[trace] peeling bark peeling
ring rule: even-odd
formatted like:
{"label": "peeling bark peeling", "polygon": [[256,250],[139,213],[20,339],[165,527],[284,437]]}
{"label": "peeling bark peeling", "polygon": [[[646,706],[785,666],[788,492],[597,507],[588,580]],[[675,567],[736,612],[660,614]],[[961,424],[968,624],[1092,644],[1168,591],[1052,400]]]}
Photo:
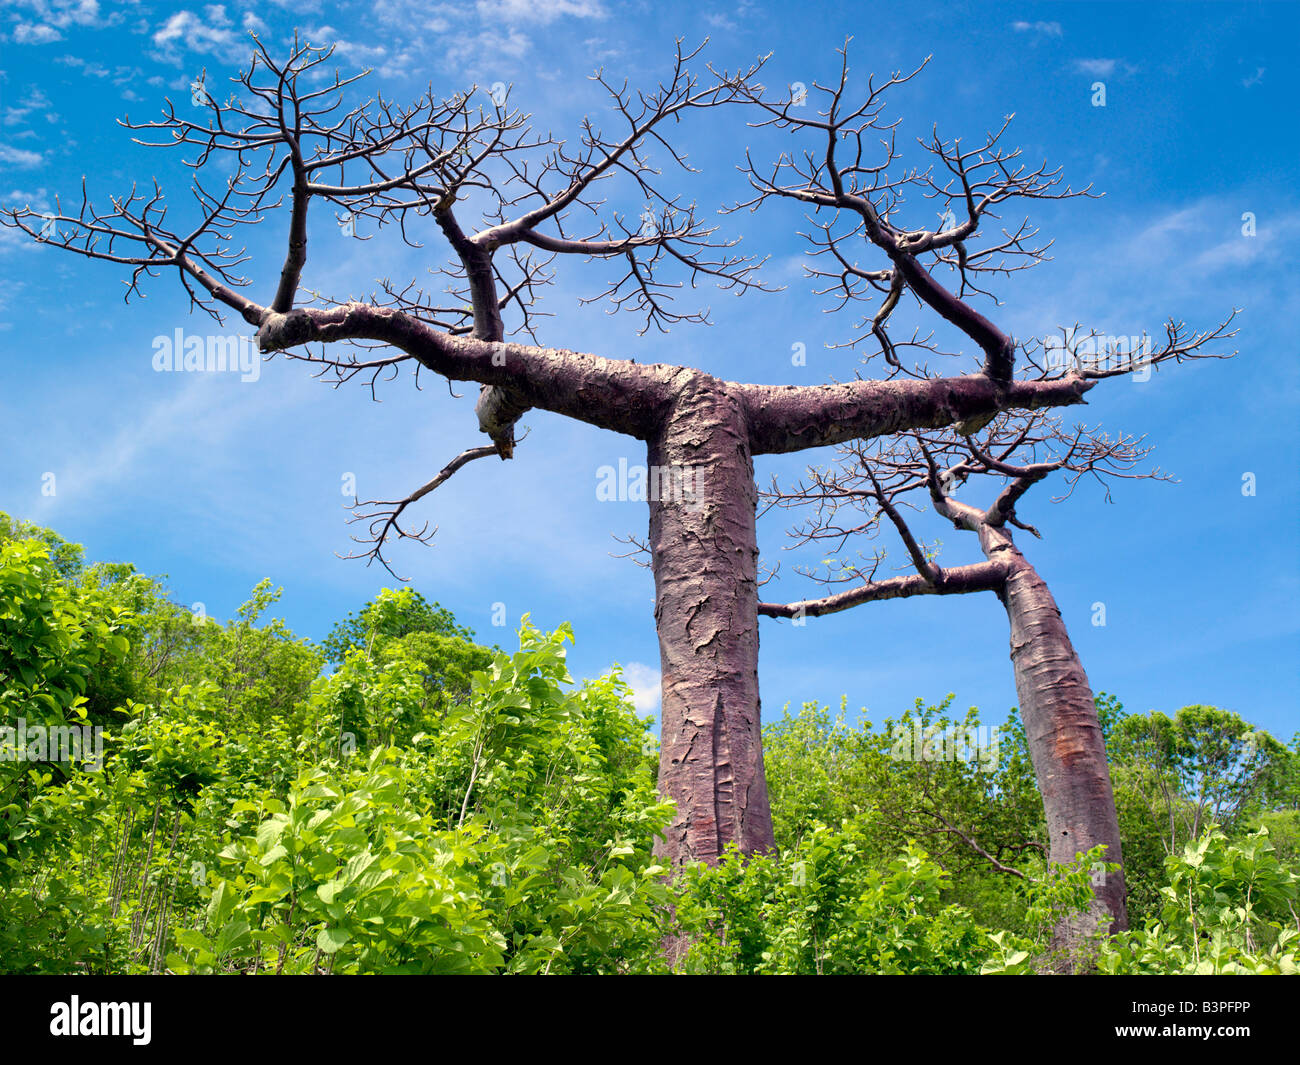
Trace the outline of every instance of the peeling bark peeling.
{"label": "peeling bark peeling", "polygon": [[1045,581],[1021,553],[1001,521],[1014,515],[1012,502],[1045,473],[1041,470],[1019,477],[987,512],[946,499],[941,506],[960,526],[976,531],[985,558],[1005,564],[1007,577],[997,592],[1010,621],[1010,652],[1021,718],[1039,791],[1043,801],[1048,838],[1048,858],[1052,863],[1069,864],[1097,845],[1106,845],[1105,862],[1121,866],[1113,872],[1096,872],[1093,877],[1094,898],[1086,914],[1063,923],[1054,931],[1060,966],[1067,969],[1087,968],[1087,940],[1100,927],[1114,933],[1128,928],[1127,899],[1118,821],[1105,747],[1091,687],[1067,631],[1058,606]]}
{"label": "peeling bark peeling", "polygon": [[703,472],[694,500],[660,499],[651,502],[649,543],[656,590],[656,615],[662,671],[661,789],[676,800],[677,812],[659,852],[674,865],[696,859],[714,862],[732,842],[746,853],[770,850],[774,841],[762,758],[758,680],[756,489],[744,408],[722,383],[703,375],[691,375],[647,451],[650,468],[693,468]]}
{"label": "peeling bark peeling", "polygon": [[1105,862],[1121,864],[1121,869],[1094,877],[1094,904],[1086,920],[1058,933],[1065,947],[1074,948],[1098,925],[1108,925],[1111,933],[1127,929],[1126,894],[1120,836],[1105,747],[1090,684],[1070,640],[1059,609],[1045,582],[1000,529],[987,534],[986,554],[1007,558],[1010,573],[999,596],[1006,608],[1011,628],[1011,650],[1019,707],[1045,813],[1051,862],[1066,864],[1100,844],[1106,845]]}

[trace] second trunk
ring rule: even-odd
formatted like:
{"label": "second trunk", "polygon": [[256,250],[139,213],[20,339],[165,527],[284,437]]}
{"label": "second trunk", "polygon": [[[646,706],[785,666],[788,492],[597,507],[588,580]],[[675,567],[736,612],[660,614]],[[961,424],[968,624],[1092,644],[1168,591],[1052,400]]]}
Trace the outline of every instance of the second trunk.
{"label": "second trunk", "polygon": [[[1106,846],[1105,862],[1122,863],[1121,842],[1105,747],[1089,682],[1068,635],[1058,607],[1045,582],[1017,550],[1005,530],[981,529],[986,553],[996,553],[1010,563],[1009,575],[1000,596],[1010,619],[1012,661],[1021,717],[1045,812],[1051,862],[1065,864],[1101,843]],[[1115,932],[1128,928],[1123,866],[1118,871],[1094,873],[1094,901],[1085,917],[1057,930],[1058,947],[1068,955],[1074,954],[1096,927]]]}

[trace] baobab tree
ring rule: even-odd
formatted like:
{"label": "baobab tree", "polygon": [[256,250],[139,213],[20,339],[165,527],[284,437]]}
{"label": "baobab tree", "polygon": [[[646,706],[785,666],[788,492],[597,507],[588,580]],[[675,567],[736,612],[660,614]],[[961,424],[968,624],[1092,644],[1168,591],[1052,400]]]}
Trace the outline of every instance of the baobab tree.
{"label": "baobab tree", "polygon": [[[161,187],[131,191],[98,208],[83,185],[80,207],[46,213],[12,207],[2,221],[54,246],[129,269],[128,298],[157,271],[174,269],[197,311],[236,314],[254,330],[260,350],[306,362],[335,381],[378,381],[406,367],[481,386],[476,419],[491,443],[466,449],[426,484],[399,498],[359,504],[364,558],[384,562],[387,544],[426,533],[402,524],[408,509],[473,460],[513,456],[518,419],[533,407],[644,441],[651,471],[693,471],[691,497],[660,493],[649,501],[649,537],[662,671],[661,786],[677,809],[661,851],[673,862],[715,859],[730,842],[751,853],[772,847],[772,830],[760,739],[755,455],[794,452],[913,429],[978,424],[999,412],[1079,404],[1099,378],[1094,368],[1017,372],[1017,344],[967,301],[971,279],[1020,257],[1041,258],[1028,230],[980,245],[983,224],[1009,201],[1073,197],[1054,170],[1026,166],[992,134],[972,151],[936,138],[922,146],[961,186],[949,199],[963,215],[933,229],[902,223],[903,192],[942,189],[929,169],[889,176],[897,159],[891,125],[882,118],[886,95],[920,71],[867,82],[862,102],[848,106],[847,50],[831,88],[812,87],[813,98],[767,91],[759,82],[763,59],[736,73],[718,69],[678,44],[669,78],[645,93],[594,75],[609,94],[613,134],[586,118],[574,143],[535,131],[506,91],[424,95],[409,106],[358,96],[357,77],[319,78],[332,50],[295,43],[281,62],[254,37],[252,61],[225,102],[200,87],[201,118],[167,103],[158,121],[123,123],[141,142],[190,150],[195,218],[184,227],[172,223]],[[817,386],[767,386],[722,380],[698,369],[546,346],[538,342],[536,300],[561,256],[618,263],[619,277],[595,297],[664,330],[704,319],[672,302],[677,287],[708,282],[739,293],[760,291],[759,266],[664,183],[658,165],[689,171],[668,132],[692,115],[718,107],[789,133],[820,138],[798,164],[787,153],[766,179],[750,164],[751,210],[779,197],[828,216],[825,249],[849,263],[845,242],[881,257],[879,270],[845,265],[845,276],[888,293],[874,333],[887,338],[885,318],[906,292],[956,327],[981,353],[976,366],[954,376],[901,368],[898,345],[881,341],[890,376]],[[335,226],[339,219],[396,230],[414,247],[435,236],[446,248],[446,293],[385,281],[365,300],[317,293],[306,282],[309,224]],[[287,243],[277,280],[244,277],[237,231],[265,220],[283,229]],[[595,196],[616,181],[643,207],[634,218]],[[946,288],[934,271],[955,268],[959,290]],[[1172,347],[1149,358],[1154,364],[1188,354]],[[265,283],[265,303],[251,297]]]}
{"label": "baobab tree", "polygon": [[[1094,902],[1087,913],[1063,920],[1055,933],[1056,946],[1071,965],[1086,965],[1087,941],[1099,927],[1115,932],[1128,928],[1122,848],[1105,746],[1089,681],[1047,583],[1014,541],[1013,528],[1042,537],[1017,511],[1027,492],[1044,480],[1058,476],[1064,488],[1052,501],[1068,499],[1082,478],[1097,479],[1107,491],[1109,479],[1169,479],[1157,469],[1137,469],[1152,449],[1139,440],[1081,426],[1067,432],[1055,413],[1000,413],[981,433],[964,436],[952,430],[908,432],[891,439],[841,444],[836,468],[810,470],[805,480],[787,489],[774,482],[766,506],[812,511],[791,533],[796,546],[813,542],[833,553],[877,537],[883,526],[891,526],[906,551],[910,575],[876,577],[888,554],[880,549],[806,573],[824,586],[849,586],[821,597],[785,604],[760,603],[759,613],[771,617],[820,616],[887,599],[992,592],[1002,603],[1010,623],[1011,660],[1028,750],[1044,805],[1049,861],[1066,865],[1099,845],[1105,847],[1104,860],[1120,867],[1094,878]],[[974,533],[985,561],[964,565],[942,566],[905,512],[919,509],[917,496],[956,529]],[[1023,878],[1024,873],[986,851],[975,837],[942,820],[934,830],[955,834],[999,871]],[[989,479],[1002,483],[991,503],[981,506],[956,496]]]}

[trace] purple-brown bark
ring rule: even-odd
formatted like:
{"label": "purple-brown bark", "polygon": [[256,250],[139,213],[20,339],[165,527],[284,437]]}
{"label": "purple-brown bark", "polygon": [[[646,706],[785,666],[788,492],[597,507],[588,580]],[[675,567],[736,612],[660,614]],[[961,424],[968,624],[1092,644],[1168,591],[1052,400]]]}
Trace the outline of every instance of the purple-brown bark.
{"label": "purple-brown bark", "polygon": [[1104,862],[1118,864],[1121,868],[1094,877],[1094,903],[1085,918],[1057,931],[1063,950],[1077,951],[1098,926],[1113,933],[1128,929],[1121,840],[1104,742],[1088,678],[1070,640],[1059,609],[1045,582],[1015,547],[1006,531],[984,528],[979,536],[987,556],[1004,558],[1010,571],[999,595],[1010,621],[1011,655],[1021,718],[1044,809],[1051,862],[1067,864],[1098,845],[1105,845]]}
{"label": "purple-brown bark", "polygon": [[651,501],[649,544],[656,591],[656,617],[662,668],[661,788],[676,801],[676,813],[660,852],[674,864],[693,859],[714,862],[731,843],[745,852],[767,851],[774,842],[762,755],[758,665],[756,489],[744,407],[722,382],[692,374],[684,383],[661,429],[649,441],[648,456],[651,471],[697,470],[703,479],[687,497]]}
{"label": "purple-brown bark", "polygon": [[1056,965],[1075,972],[1088,968],[1089,938],[1099,930],[1116,933],[1128,928],[1127,901],[1119,826],[1103,737],[1091,688],[1055,601],[1045,581],[1019,551],[1006,528],[989,523],[987,515],[949,501],[938,508],[959,526],[975,530],[985,557],[1005,563],[1008,575],[997,593],[1010,622],[1010,651],[1021,719],[1044,810],[1051,863],[1068,864],[1100,844],[1106,847],[1103,860],[1120,868],[1093,876],[1094,900],[1084,915],[1064,919],[1055,931]]}

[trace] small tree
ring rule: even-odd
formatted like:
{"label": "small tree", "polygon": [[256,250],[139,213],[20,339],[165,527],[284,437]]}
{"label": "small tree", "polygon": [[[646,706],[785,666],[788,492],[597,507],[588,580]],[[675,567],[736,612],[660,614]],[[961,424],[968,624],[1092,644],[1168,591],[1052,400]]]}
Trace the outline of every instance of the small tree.
{"label": "small tree", "polygon": [[1115,735],[1117,755],[1127,763],[1132,785],[1166,826],[1165,850],[1169,855],[1196,839],[1211,825],[1235,830],[1252,814],[1286,801],[1286,776],[1294,771],[1294,754],[1267,732],[1257,729],[1233,712],[1209,706],[1194,705],[1181,708],[1172,718],[1155,710],[1144,716],[1130,716],[1122,721]]}

